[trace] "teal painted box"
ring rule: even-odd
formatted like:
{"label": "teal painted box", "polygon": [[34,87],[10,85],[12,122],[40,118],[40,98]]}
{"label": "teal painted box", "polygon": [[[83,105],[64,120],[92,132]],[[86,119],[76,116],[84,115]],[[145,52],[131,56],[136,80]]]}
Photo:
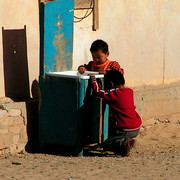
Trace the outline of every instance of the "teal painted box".
{"label": "teal painted box", "polygon": [[[74,149],[75,154],[77,155],[81,153],[83,149],[83,147],[89,143],[96,143],[103,142],[108,136],[108,108],[106,107],[105,113],[102,109],[102,99],[98,99],[94,97],[90,96],[90,106],[85,108],[85,101],[90,94],[88,87],[89,75],[79,75],[77,71],[67,71],[65,72],[60,72],[46,73],[46,75],[40,77],[41,98],[40,105],[39,132],[39,136],[40,148],[43,149],[45,144],[52,144],[65,146]],[[101,80],[103,82],[104,75],[97,74],[96,78]],[[100,122],[99,112],[104,114],[101,114],[102,118],[102,128]],[[101,129],[102,131],[100,135]]]}

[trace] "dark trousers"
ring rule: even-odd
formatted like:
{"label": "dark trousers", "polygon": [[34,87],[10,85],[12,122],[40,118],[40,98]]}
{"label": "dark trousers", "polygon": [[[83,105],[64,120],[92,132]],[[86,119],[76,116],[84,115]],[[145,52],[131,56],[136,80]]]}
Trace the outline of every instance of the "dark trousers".
{"label": "dark trousers", "polygon": [[109,138],[105,141],[104,141],[102,145],[105,150],[114,151],[120,147],[123,141],[127,138],[134,138],[139,134],[139,130],[133,131],[127,131],[119,130],[115,130],[110,133],[112,134],[109,134]]}

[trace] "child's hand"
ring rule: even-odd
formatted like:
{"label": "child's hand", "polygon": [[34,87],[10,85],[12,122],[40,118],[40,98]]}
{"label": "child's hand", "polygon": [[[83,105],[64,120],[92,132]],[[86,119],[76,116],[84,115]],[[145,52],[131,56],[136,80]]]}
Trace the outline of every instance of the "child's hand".
{"label": "child's hand", "polygon": [[89,75],[91,80],[95,80],[95,74],[87,74]]}
{"label": "child's hand", "polygon": [[90,77],[91,79],[91,77],[95,77],[95,74],[88,74]]}
{"label": "child's hand", "polygon": [[86,68],[84,67],[80,67],[78,70],[79,73],[82,74],[86,71]]}

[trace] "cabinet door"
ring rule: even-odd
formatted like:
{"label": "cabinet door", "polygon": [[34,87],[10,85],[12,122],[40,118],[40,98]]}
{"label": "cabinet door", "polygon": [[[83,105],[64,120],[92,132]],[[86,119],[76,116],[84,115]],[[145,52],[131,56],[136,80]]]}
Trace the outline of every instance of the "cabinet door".
{"label": "cabinet door", "polygon": [[40,131],[40,140],[44,143],[55,144],[67,146],[75,146],[77,143],[77,138],[79,138],[77,134],[79,128],[77,125],[77,120],[78,122],[77,115],[77,83],[75,79],[64,78],[46,77],[45,81],[40,80],[41,92],[41,98],[40,121],[39,127]]}

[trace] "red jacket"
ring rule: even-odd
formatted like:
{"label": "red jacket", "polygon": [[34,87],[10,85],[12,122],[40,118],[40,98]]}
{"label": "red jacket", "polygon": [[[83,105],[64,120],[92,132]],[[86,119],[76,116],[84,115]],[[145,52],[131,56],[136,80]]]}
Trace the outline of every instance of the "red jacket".
{"label": "red jacket", "polygon": [[135,110],[134,102],[133,91],[132,89],[126,87],[124,88],[111,89],[109,92],[106,92],[100,88],[96,80],[92,80],[92,86],[94,94],[105,99],[107,103],[112,109],[112,115],[117,124],[117,128],[123,129],[125,131],[130,131],[137,130],[140,128],[142,121],[141,123],[141,119],[139,115]]}

